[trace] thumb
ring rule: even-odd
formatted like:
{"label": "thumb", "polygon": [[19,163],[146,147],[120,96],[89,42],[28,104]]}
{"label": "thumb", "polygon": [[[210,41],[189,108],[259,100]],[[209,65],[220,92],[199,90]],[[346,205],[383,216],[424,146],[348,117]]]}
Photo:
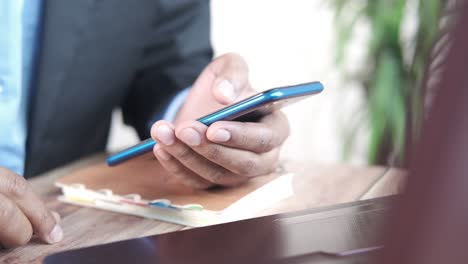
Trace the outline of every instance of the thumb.
{"label": "thumb", "polygon": [[248,68],[246,63],[240,55],[233,53],[228,53],[217,58],[209,65],[210,69],[215,77],[211,91],[214,97],[220,104],[225,105],[235,102],[238,97],[246,92],[246,90],[251,89],[248,79]]}

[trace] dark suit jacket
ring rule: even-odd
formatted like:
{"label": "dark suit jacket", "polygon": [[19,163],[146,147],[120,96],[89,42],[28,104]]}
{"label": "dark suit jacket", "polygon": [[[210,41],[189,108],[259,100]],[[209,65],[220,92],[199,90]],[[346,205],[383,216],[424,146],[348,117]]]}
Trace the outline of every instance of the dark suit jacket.
{"label": "dark suit jacket", "polygon": [[32,176],[92,153],[104,151],[108,135],[112,110],[118,107],[122,108],[125,122],[135,127],[140,137],[145,138],[149,136],[149,123],[156,113],[163,111],[174,94],[191,84],[211,59],[212,55],[209,31],[209,2],[196,0],[43,0],[43,7],[34,74],[32,80],[29,107],[27,149],[25,177]]}

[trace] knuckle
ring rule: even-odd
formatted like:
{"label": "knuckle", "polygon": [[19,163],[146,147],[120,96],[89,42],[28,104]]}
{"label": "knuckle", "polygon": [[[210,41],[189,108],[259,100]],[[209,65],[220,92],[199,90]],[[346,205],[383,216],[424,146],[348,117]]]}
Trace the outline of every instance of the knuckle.
{"label": "knuckle", "polygon": [[244,176],[255,176],[255,172],[257,167],[257,165],[255,161],[251,159],[248,159],[241,162],[238,170],[239,174],[243,175]]}
{"label": "knuckle", "polygon": [[39,223],[40,227],[38,227],[42,230],[44,230],[44,232],[50,231],[52,230],[45,230],[48,229],[52,229],[55,223],[55,220],[52,215],[46,208],[45,210],[41,210],[43,211],[39,213]]}
{"label": "knuckle", "polygon": [[30,240],[32,236],[32,228],[27,222],[21,221],[21,216],[17,214],[14,203],[7,199],[2,201],[0,208],[0,220],[4,223],[8,223],[8,229],[15,230],[14,235],[9,237],[7,242],[5,242],[5,246],[10,247],[16,247],[21,246],[27,244]]}
{"label": "knuckle", "polygon": [[208,177],[212,183],[220,185],[223,183],[223,180],[225,176],[225,172],[222,170],[216,168],[212,168],[208,173]]}
{"label": "knuckle", "polygon": [[9,221],[13,218],[14,214],[14,206],[12,202],[8,201],[2,201],[2,203],[0,207],[0,219],[8,223],[12,221]]}
{"label": "knuckle", "polygon": [[267,152],[273,149],[274,135],[273,131],[271,130],[264,130],[259,139],[258,144],[258,148],[259,152]]}
{"label": "knuckle", "polygon": [[182,165],[180,164],[171,164],[168,169],[173,175],[175,175],[180,176],[184,174],[184,170]]}
{"label": "knuckle", "polygon": [[28,183],[25,180],[25,179],[19,176],[14,174],[10,174],[11,176],[9,177],[8,186],[7,184],[6,189],[7,195],[8,195],[14,198],[18,198],[19,199],[26,195],[29,189]]}
{"label": "knuckle", "polygon": [[209,147],[206,153],[206,157],[211,160],[218,160],[222,157],[220,157],[222,154],[221,147],[217,145],[213,145]]}
{"label": "knuckle", "polygon": [[[237,144],[241,147],[247,146],[248,144],[248,139],[247,134],[242,132],[243,133],[240,133]],[[240,131],[246,131],[247,129],[247,125],[245,123],[241,123],[241,126]]]}
{"label": "knuckle", "polygon": [[180,150],[179,150],[176,155],[176,156],[178,159],[186,161],[190,159],[193,155],[192,156],[191,149],[189,148],[184,148]]}

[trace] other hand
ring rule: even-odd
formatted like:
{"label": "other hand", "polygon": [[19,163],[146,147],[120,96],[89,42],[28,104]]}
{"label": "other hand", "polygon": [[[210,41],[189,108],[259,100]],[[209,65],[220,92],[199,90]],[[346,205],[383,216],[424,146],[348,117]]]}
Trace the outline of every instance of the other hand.
{"label": "other hand", "polygon": [[22,177],[0,166],[0,243],[2,247],[10,248],[20,246],[29,242],[34,234],[43,241],[50,244],[58,242],[63,238],[63,232],[59,225],[60,217],[56,212],[52,212],[48,210],[40,199],[32,190],[28,182]]}

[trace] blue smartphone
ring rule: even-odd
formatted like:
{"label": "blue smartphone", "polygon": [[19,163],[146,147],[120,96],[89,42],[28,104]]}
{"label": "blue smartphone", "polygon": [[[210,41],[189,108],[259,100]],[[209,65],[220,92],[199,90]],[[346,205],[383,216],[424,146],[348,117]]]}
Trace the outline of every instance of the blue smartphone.
{"label": "blue smartphone", "polygon": [[[241,101],[200,118],[196,120],[208,126],[217,121],[224,120],[231,120],[247,122],[251,122],[257,120],[263,116],[291,103],[305,98],[311,95],[320,93],[323,89],[323,85],[319,82],[307,83],[284,87],[275,88],[264,91]],[[157,142],[150,138],[134,146],[128,148],[112,155],[107,158],[107,165],[113,166],[141,155],[152,151]]]}

